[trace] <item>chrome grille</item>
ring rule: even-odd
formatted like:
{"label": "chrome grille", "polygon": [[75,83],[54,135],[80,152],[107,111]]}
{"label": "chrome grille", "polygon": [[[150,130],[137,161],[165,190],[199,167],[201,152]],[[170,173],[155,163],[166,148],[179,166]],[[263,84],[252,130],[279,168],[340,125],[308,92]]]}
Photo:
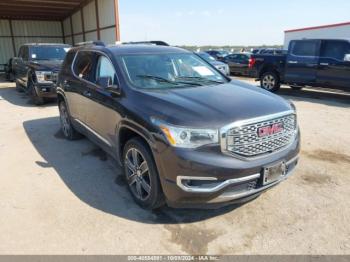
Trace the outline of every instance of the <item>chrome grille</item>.
{"label": "chrome grille", "polygon": [[[234,126],[226,131],[225,138],[225,145],[222,146],[222,149],[228,152],[245,157],[254,157],[275,151],[284,147],[289,144],[294,140],[297,126],[295,114],[289,114],[287,115],[273,118],[268,120],[260,121],[253,123],[245,124]],[[261,137],[259,137],[258,132],[259,128],[272,125],[279,123],[283,123],[283,130],[278,133]]]}

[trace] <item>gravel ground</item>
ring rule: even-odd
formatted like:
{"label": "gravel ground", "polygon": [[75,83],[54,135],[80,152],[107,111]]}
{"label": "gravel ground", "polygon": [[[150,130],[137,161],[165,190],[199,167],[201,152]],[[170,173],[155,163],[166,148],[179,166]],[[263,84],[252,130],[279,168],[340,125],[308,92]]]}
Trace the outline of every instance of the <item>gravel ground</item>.
{"label": "gravel ground", "polygon": [[284,87],[279,94],[295,102],[299,115],[299,122],[302,133],[302,150],[300,163],[293,177],[254,200],[244,205],[215,210],[175,210],[168,208],[155,212],[144,211],[134,204],[121,176],[121,172],[114,162],[99,149],[86,139],[70,142],[63,139],[59,128],[58,111],[55,103],[39,107],[32,106],[24,95],[16,93],[13,84],[0,83],[0,209],[0,254],[220,254],[350,254],[350,99],[350,94],[324,93],[312,90],[294,91]]}

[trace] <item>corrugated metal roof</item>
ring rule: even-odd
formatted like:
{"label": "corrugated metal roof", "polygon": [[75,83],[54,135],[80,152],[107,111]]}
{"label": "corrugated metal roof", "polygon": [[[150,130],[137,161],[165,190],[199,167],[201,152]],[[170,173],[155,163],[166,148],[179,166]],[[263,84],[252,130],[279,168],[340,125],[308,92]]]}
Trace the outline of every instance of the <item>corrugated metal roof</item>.
{"label": "corrugated metal roof", "polygon": [[19,19],[42,20],[62,20],[77,10],[83,5],[92,0],[1,0],[0,5],[0,18],[11,19]]}
{"label": "corrugated metal roof", "polygon": [[344,26],[350,25],[350,22],[346,22],[344,23],[333,24],[318,26],[310,27],[295,29],[290,30],[286,30],[285,33],[289,33],[293,32],[304,31],[320,29],[329,28],[335,27]]}

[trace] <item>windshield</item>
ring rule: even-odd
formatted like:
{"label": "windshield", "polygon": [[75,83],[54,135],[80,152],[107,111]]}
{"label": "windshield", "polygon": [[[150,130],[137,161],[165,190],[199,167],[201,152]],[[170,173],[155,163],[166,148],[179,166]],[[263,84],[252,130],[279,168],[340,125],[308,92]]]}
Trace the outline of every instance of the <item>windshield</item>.
{"label": "windshield", "polygon": [[126,55],[119,57],[122,63],[128,77],[131,82],[136,88],[149,89],[165,89],[195,86],[209,85],[226,83],[227,79],[197,56],[197,55],[190,53],[166,53],[164,54],[152,54]]}
{"label": "windshield", "polygon": [[208,62],[212,62],[216,61],[215,58],[214,58],[207,53],[198,53],[199,56]]}
{"label": "windshield", "polygon": [[229,55],[229,52],[225,51],[219,51],[222,56],[226,56]]}
{"label": "windshield", "polygon": [[39,46],[35,47],[31,47],[31,50],[30,59],[37,60],[64,60],[65,56],[69,49],[68,47],[48,46]]}

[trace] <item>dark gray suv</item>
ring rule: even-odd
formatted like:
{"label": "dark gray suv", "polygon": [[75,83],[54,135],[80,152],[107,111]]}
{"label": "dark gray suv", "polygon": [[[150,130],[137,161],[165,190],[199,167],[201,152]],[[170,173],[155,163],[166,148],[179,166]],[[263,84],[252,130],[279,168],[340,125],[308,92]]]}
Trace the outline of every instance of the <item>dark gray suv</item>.
{"label": "dark gray suv", "polygon": [[69,139],[74,139],[83,134],[96,143],[117,160],[123,168],[126,179],[133,197],[142,207],[153,209],[161,206],[166,203],[173,207],[217,207],[228,204],[247,201],[256,197],[264,191],[276,185],[291,175],[298,161],[299,145],[299,133],[296,114],[293,104],[276,95],[249,85],[228,78],[214,67],[193,53],[173,47],[142,45],[123,45],[108,47],[91,45],[71,49],[68,53],[59,76],[57,89],[61,122],[64,135]]}

